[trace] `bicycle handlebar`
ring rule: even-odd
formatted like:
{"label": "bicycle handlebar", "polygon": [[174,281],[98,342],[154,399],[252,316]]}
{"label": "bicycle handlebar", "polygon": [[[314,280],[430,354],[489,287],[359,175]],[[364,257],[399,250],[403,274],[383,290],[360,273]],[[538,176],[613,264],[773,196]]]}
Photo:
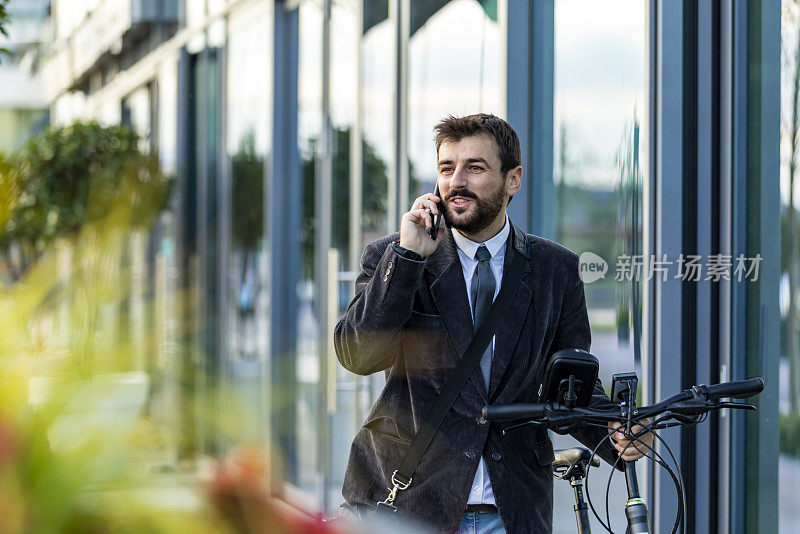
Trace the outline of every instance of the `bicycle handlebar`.
{"label": "bicycle handlebar", "polygon": [[[725,402],[720,399],[743,399],[759,393],[765,388],[762,378],[754,377],[749,379],[718,384],[694,386],[650,406],[637,407],[633,394],[635,387],[629,393],[629,403],[612,404],[599,408],[570,407],[556,403],[548,404],[527,403],[485,406],[482,412],[484,419],[499,421],[529,419],[525,422],[511,425],[503,430],[502,434],[531,424],[548,428],[562,434],[570,431],[576,424],[587,423],[605,427],[608,420],[628,421],[622,424],[628,429],[632,421],[653,418],[641,432],[633,435],[626,433],[631,442],[640,441],[652,454],[652,459],[669,471],[675,483],[679,501],[678,512],[672,532],[676,532],[686,514],[686,505],[680,468],[666,442],[655,434],[670,455],[678,473],[677,477],[669,466],[651,446],[637,437],[646,431],[652,431],[678,425],[691,425],[702,421],[706,413],[723,408],[756,409],[744,403]],[[639,495],[634,462],[624,462],[629,497],[625,509],[628,522],[628,532],[650,532],[646,505]],[[580,494],[576,489],[576,509],[579,532],[583,532],[582,525],[588,526],[588,513],[581,515],[581,510],[585,511],[585,504],[580,508]],[[611,438],[610,434],[599,441],[592,453],[593,458],[602,443]],[[589,503],[595,515],[610,533],[612,528],[601,521],[589,499]],[[608,514],[608,485],[606,499],[606,510]]]}
{"label": "bicycle handlebar", "polygon": [[[705,406],[706,401],[716,401],[723,398],[734,398],[743,399],[759,393],[764,389],[764,383],[760,376],[748,379],[717,384],[709,386],[695,386],[654,405],[639,407],[636,412],[639,418],[661,414],[673,408],[684,413],[688,407],[690,412],[697,413],[720,407],[716,404]],[[563,407],[531,403],[521,403],[504,405],[484,406],[482,414],[486,420],[503,421],[518,419],[539,419],[566,414],[581,415],[587,418],[605,417],[612,418],[621,416],[618,408],[599,410],[583,408],[576,408],[569,410]],[[696,403],[679,404],[694,399],[704,401],[699,407]]]}
{"label": "bicycle handlebar", "polygon": [[733,398],[744,399],[759,393],[764,389],[764,381],[759,377],[755,377],[749,379],[718,384],[707,386],[706,397],[710,400],[715,400],[728,397]]}
{"label": "bicycle handlebar", "polygon": [[485,406],[483,409],[483,417],[489,420],[504,421],[523,418],[538,418],[545,415],[547,406],[544,404],[507,404],[509,405]]}

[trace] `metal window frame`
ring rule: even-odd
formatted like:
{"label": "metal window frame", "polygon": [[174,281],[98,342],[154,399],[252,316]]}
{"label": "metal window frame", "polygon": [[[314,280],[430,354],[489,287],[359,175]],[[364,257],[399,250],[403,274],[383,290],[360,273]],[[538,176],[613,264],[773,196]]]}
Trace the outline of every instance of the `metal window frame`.
{"label": "metal window frame", "polygon": [[525,2],[506,2],[506,55],[507,59],[506,78],[506,109],[507,119],[517,132],[521,146],[522,165],[528,175],[523,177],[522,186],[515,201],[508,205],[509,216],[522,230],[551,239],[554,234],[553,207],[554,191],[553,179],[554,43],[554,0],[538,0]]}
{"label": "metal window frame", "polygon": [[745,256],[752,257],[759,252],[764,259],[758,281],[746,285],[746,306],[744,315],[747,332],[744,374],[733,378],[760,375],[769,386],[753,402],[759,408],[757,413],[737,414],[745,421],[745,454],[732,460],[744,462],[745,484],[745,525],[746,531],[775,532],[778,526],[778,383],[779,325],[778,294],[780,272],[780,236],[779,143],[780,107],[780,3],[760,0],[746,2],[747,12],[747,115],[737,118],[748,129],[747,156],[747,227]]}
{"label": "metal window frame", "polygon": [[317,450],[318,474],[321,478],[321,495],[323,508],[327,508],[327,493],[330,459],[329,435],[330,437],[329,410],[331,388],[328,378],[331,364],[328,357],[332,341],[329,330],[330,311],[328,305],[331,282],[329,275],[329,252],[332,241],[332,231],[331,227],[333,162],[335,136],[332,125],[330,100],[331,62],[331,49],[330,44],[332,0],[322,0],[323,13],[321,46],[322,50],[321,103],[322,129],[320,133],[321,137],[316,157],[314,184],[315,219],[314,262],[315,310],[320,334],[318,354],[319,358],[319,381],[317,421]]}
{"label": "metal window frame", "polygon": [[[697,3],[694,15],[695,20],[696,104],[694,125],[696,148],[695,164],[696,172],[695,197],[697,206],[695,210],[695,252],[703,257],[719,253],[719,109],[719,52],[720,30],[719,3]],[[687,434],[687,440],[694,443],[693,466],[694,476],[692,512],[688,512],[687,523],[695,525],[697,531],[710,532],[713,525],[718,525],[718,485],[712,482],[718,469],[716,451],[719,446],[719,415],[714,413],[707,424],[699,425]],[[719,361],[720,285],[703,280],[696,284],[694,306],[697,319],[694,330],[694,362],[689,381],[693,383],[719,383],[720,366]],[[708,513],[695,513],[694,510],[708,510]]]}
{"label": "metal window frame", "polygon": [[[778,163],[779,61],[780,12],[777,3],[749,2],[687,4],[660,0],[651,0],[651,142],[651,175],[654,222],[649,229],[656,254],[723,254],[752,257],[758,252],[765,258],[758,282],[710,284],[704,280],[688,288],[683,283],[653,281],[654,304],[647,317],[656,332],[648,367],[655,400],[689,385],[762,375],[768,384],[777,384],[778,323],[777,318],[779,203]],[[709,425],[681,432],[680,444],[673,435],[664,436],[677,453],[689,492],[689,530],[696,531],[740,532],[755,530],[773,531],[777,525],[777,390],[767,389],[756,401],[760,409],[756,414],[723,414]],[[674,491],[666,475],[653,472],[655,483],[651,491],[655,530],[667,529],[671,520],[666,511],[674,508]],[[681,358],[670,358],[676,338],[680,340]]]}
{"label": "metal window frame", "polygon": [[[652,23],[654,30],[651,58],[654,62],[651,72],[652,97],[650,133],[653,145],[650,177],[653,211],[650,244],[657,257],[677,258],[682,251],[682,232],[674,232],[673,228],[682,228],[684,187],[683,178],[684,129],[682,120],[684,92],[682,59],[683,11],[681,3],[655,1],[651,4]],[[680,389],[683,362],[674,358],[674,340],[682,339],[684,324],[682,320],[684,298],[680,281],[671,278],[664,282],[659,279],[651,280],[653,299],[649,311],[652,315],[649,321],[653,328],[653,346],[649,356],[651,364],[648,368],[653,398],[659,399]],[[673,506],[672,482],[664,472],[651,472],[651,499],[654,531],[663,531],[672,518],[662,518],[660,512]],[[680,463],[681,455],[679,436],[674,433],[668,433],[663,437]],[[666,454],[662,447],[656,446],[659,453]]]}
{"label": "metal window frame", "polygon": [[[296,420],[296,409],[293,403],[287,403],[285,399],[295,397],[297,318],[298,305],[296,292],[300,262],[300,217],[302,206],[300,160],[297,144],[299,13],[297,7],[275,0],[273,11],[274,34],[272,47],[273,61],[272,155],[269,175],[282,178],[268,181],[265,192],[268,196],[265,203],[269,210],[265,219],[273,253],[269,256],[271,275],[270,283],[271,310],[269,354],[270,364],[270,403],[272,407],[270,425],[273,446],[277,454],[270,455],[273,460],[283,458],[283,466],[273,465],[272,473],[284,473],[288,479],[296,479],[297,457],[294,446],[297,440],[296,429],[292,423]],[[283,480],[275,476],[272,480],[272,489],[280,494],[283,489]]]}
{"label": "metal window frame", "polygon": [[408,209],[409,201],[408,122],[408,64],[410,32],[410,0],[389,0],[389,17],[394,26],[395,36],[395,50],[396,58],[394,84],[395,90],[393,121],[394,139],[394,152],[392,160],[389,165],[389,183],[388,222],[389,228],[399,228],[402,215]]}

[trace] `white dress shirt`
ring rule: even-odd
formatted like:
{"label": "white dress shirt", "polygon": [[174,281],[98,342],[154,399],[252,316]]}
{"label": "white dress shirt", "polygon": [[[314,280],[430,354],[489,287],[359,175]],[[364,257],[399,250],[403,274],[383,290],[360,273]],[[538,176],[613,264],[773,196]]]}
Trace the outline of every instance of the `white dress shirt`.
{"label": "white dress shirt", "polygon": [[[507,240],[510,232],[508,217],[506,217],[505,225],[499,233],[484,243],[476,243],[465,237],[456,230],[452,232],[454,240],[456,244],[466,286],[471,313],[473,309],[472,297],[470,289],[472,278],[478,263],[474,256],[481,244],[485,245],[491,255],[490,266],[495,279],[495,289],[493,299],[497,297],[500,289],[503,273],[503,266]],[[495,501],[485,461],[481,454],[479,464],[471,488],[467,504],[495,504]],[[494,349],[496,337],[492,336],[492,349]]]}

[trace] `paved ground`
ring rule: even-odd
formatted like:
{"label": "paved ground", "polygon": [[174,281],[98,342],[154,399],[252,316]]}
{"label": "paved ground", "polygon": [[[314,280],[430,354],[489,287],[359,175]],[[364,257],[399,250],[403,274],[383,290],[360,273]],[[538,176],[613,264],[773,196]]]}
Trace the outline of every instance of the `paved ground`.
{"label": "paved ground", "polygon": [[779,459],[779,533],[786,534],[800,532],[800,460],[796,458],[784,455],[781,455]]}

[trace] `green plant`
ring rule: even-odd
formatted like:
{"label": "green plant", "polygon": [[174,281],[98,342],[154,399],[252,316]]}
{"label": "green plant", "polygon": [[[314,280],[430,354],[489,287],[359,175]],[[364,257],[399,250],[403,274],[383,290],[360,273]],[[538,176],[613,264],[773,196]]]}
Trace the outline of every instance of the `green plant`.
{"label": "green plant", "polygon": [[781,414],[779,421],[779,448],[780,452],[789,455],[800,458],[800,413],[794,412],[788,414]]}
{"label": "green plant", "polygon": [[[351,128],[336,129],[334,130],[335,150],[332,164],[331,237],[333,247],[344,250],[348,243],[350,186],[349,181]],[[365,140],[362,140],[362,224],[366,226],[375,226],[376,222],[385,218],[387,211],[388,181],[388,164],[382,160],[375,148]],[[313,277],[314,267],[314,235],[316,228],[321,222],[316,220],[315,187],[318,139],[313,137],[309,142],[311,149],[307,157],[303,158],[301,162],[302,194],[303,208],[301,225],[302,274],[308,278]]]}
{"label": "green plant", "polygon": [[258,248],[261,239],[263,235],[263,213],[264,173],[265,161],[263,157],[257,154],[255,147],[255,134],[251,130],[244,137],[236,154],[232,155],[233,182],[232,187],[232,197],[234,208],[232,215],[232,234],[234,245],[246,252],[251,252]]}
{"label": "green plant", "polygon": [[0,231],[0,256],[14,280],[18,279],[48,246],[60,238],[71,236],[86,225],[110,223],[109,214],[117,214],[117,224],[132,230],[148,227],[166,204],[173,181],[161,172],[157,154],[141,150],[141,138],[131,128],[79,122],[68,126],[52,126],[30,140],[22,150],[6,158],[6,169],[0,181],[5,187],[18,191],[10,216]]}
{"label": "green plant", "polygon": [[[8,38],[8,34],[6,28],[9,20],[8,16],[7,7],[9,0],[0,0],[0,34]],[[8,50],[4,48],[0,48],[0,59],[5,54],[9,54]]]}

